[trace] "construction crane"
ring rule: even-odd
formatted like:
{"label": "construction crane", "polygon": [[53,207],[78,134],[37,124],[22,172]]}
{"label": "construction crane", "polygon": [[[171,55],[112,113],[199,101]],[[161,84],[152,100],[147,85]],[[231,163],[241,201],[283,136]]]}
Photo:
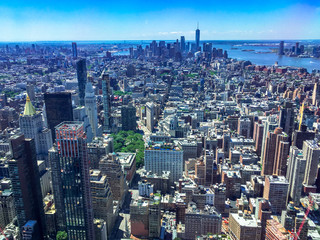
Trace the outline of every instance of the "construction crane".
{"label": "construction crane", "polygon": [[5,239],[8,240],[8,239],[4,233],[1,227],[0,230]]}
{"label": "construction crane", "polygon": [[312,206],[313,206],[313,201],[312,199],[309,203],[309,205],[306,211],[303,219],[298,230],[299,231],[295,233],[295,232],[292,233],[293,237],[293,240],[298,240],[299,238],[299,236],[304,225],[310,211]]}
{"label": "construction crane", "polygon": [[301,107],[300,108],[300,116],[299,127],[299,131],[301,131],[301,127],[303,119],[304,111],[304,102],[303,102]]}

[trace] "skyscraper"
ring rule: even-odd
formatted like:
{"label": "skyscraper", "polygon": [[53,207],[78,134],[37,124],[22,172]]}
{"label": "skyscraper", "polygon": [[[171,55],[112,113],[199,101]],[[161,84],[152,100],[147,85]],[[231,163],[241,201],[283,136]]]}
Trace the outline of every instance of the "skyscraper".
{"label": "skyscraper", "polygon": [[264,175],[270,175],[274,174],[285,175],[286,167],[286,161],[289,149],[288,136],[286,133],[282,132],[282,128],[277,128],[272,132],[268,132],[265,143],[264,151],[263,153],[262,170],[261,174]]}
{"label": "skyscraper", "polygon": [[110,86],[109,74],[104,70],[101,76],[102,80],[102,84],[103,100],[104,119],[103,130],[103,132],[110,132],[111,128],[111,117],[110,119],[111,111],[111,101],[110,97],[111,93]]}
{"label": "skyscraper", "polygon": [[72,104],[71,93],[63,92],[59,92],[61,93],[45,93],[44,96],[45,105],[47,122],[48,123],[48,127],[51,131],[52,137],[54,141],[55,138],[55,127],[59,124],[64,121],[73,121],[73,113]]}
{"label": "skyscraper", "polygon": [[200,36],[199,23],[195,32],[195,36],[196,46],[196,50],[197,52],[200,45]]}
{"label": "skyscraper", "polygon": [[72,42],[72,54],[74,59],[76,59],[78,57],[77,48],[77,43],[76,42]]}
{"label": "skyscraper", "polygon": [[86,135],[83,127],[83,123],[79,122],[64,122],[56,126],[56,145],[49,151],[50,162],[51,162],[53,190],[57,212],[58,214],[57,219],[59,229],[63,229],[67,231],[68,239],[94,239],[93,210],[92,205],[90,185],[90,180],[89,165],[87,157]]}
{"label": "skyscraper", "polygon": [[87,116],[88,116],[91,127],[93,133],[93,137],[97,137],[98,135],[98,121],[97,108],[96,97],[93,90],[92,83],[90,82],[88,82],[86,86],[85,103],[85,107]]}
{"label": "skyscraper", "polygon": [[[27,96],[26,102],[23,114],[19,118],[19,123],[20,129],[26,138],[34,139],[36,149],[37,159],[47,159],[48,151],[53,145],[52,140],[51,130],[45,127],[41,113],[36,111],[31,102],[29,97]],[[45,164],[48,166],[48,163]]]}
{"label": "skyscraper", "polygon": [[122,130],[125,131],[133,130],[134,132],[136,129],[136,108],[131,105],[132,106],[128,105],[130,106],[122,106],[121,111],[121,116]]}
{"label": "skyscraper", "polygon": [[288,102],[286,101],[282,107],[280,109],[280,115],[279,126],[284,130],[282,131],[286,132],[289,136],[290,141],[292,136],[294,125],[294,121],[295,117],[294,106],[292,102]]}
{"label": "skyscraper", "polygon": [[185,52],[186,48],[185,40],[185,36],[181,36],[181,41],[180,39],[181,44],[180,42],[181,48],[181,52]]}
{"label": "skyscraper", "polygon": [[35,143],[33,139],[25,139],[24,135],[15,135],[10,138],[10,150],[12,159],[8,161],[13,194],[15,201],[15,206],[17,215],[18,225],[21,229],[25,225],[27,221],[32,220],[37,221],[39,228],[41,238],[42,240],[46,233],[45,218],[43,206],[39,172],[37,164],[36,155]]}
{"label": "skyscraper", "polygon": [[278,55],[284,55],[284,41],[280,41],[278,53]]}
{"label": "skyscraper", "polygon": [[317,177],[318,167],[320,155],[320,148],[317,142],[313,140],[308,140],[303,142],[303,156],[305,160],[306,158],[306,163],[305,174],[303,184],[307,186],[313,186],[315,183]]}
{"label": "skyscraper", "polygon": [[300,204],[301,193],[302,189],[302,183],[304,178],[306,163],[306,159],[304,159],[303,155],[302,150],[300,150],[295,146],[290,147],[290,151],[288,163],[288,168],[286,176],[287,180],[288,178],[289,186],[289,196],[296,205]]}
{"label": "skyscraper", "polygon": [[153,103],[152,102],[148,102],[146,105],[146,123],[148,130],[152,132],[154,128],[154,116],[155,108]]}
{"label": "skyscraper", "polygon": [[84,99],[85,97],[85,91],[87,80],[87,72],[86,63],[86,59],[79,59],[76,64],[77,70],[77,74],[79,93],[80,105],[83,106],[85,105]]}

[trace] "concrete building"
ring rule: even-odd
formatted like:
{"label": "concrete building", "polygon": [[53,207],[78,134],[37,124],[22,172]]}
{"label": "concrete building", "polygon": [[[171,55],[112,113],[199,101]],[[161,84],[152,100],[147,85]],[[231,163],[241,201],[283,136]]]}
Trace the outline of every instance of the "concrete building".
{"label": "concrete building", "polygon": [[209,232],[213,234],[220,234],[221,232],[222,218],[220,213],[216,211],[215,207],[209,206],[205,206],[204,210],[198,210],[196,204],[192,203],[191,202],[186,210],[185,217],[185,238],[183,239],[189,240],[193,240],[196,236],[204,234],[208,234]]}
{"label": "concrete building", "polygon": [[152,132],[154,128],[155,122],[154,116],[155,114],[155,108],[154,103],[150,102],[149,101],[146,105],[146,125],[149,131]]}
{"label": "concrete building", "polygon": [[279,222],[274,219],[269,219],[271,220],[267,220],[266,235],[266,240],[289,240],[290,238],[289,233]]}
{"label": "concrete building", "polygon": [[145,181],[139,181],[138,184],[139,196],[148,197],[150,197],[154,192],[154,185]]}
{"label": "concrete building", "polygon": [[101,75],[102,86],[103,100],[104,119],[103,126],[103,132],[106,133],[110,133],[112,125],[111,116],[111,100],[110,96],[111,94],[110,83],[109,74],[108,74],[105,69]]}
{"label": "concrete building", "polygon": [[8,189],[5,190],[1,191],[0,192],[0,228],[3,229],[10,223],[11,223],[14,218],[16,215],[15,205],[14,201],[14,197],[12,191]]}
{"label": "concrete building", "polygon": [[[23,114],[19,116],[19,121],[20,129],[26,138],[34,139],[36,148],[37,159],[48,159],[48,151],[53,145],[52,139],[51,130],[45,127],[42,116],[41,112],[37,112],[31,102],[29,97],[27,96],[26,102]],[[47,160],[46,162],[46,166],[50,166]]]}
{"label": "concrete building", "polygon": [[178,180],[182,177],[183,171],[183,152],[177,147],[172,144],[165,144],[163,145],[159,144],[155,144],[155,145],[147,147],[145,151],[145,169],[159,175],[164,171],[170,171],[170,179],[171,183]]}
{"label": "concrete building", "polygon": [[287,203],[287,196],[288,192],[289,184],[287,180],[284,176],[266,176],[265,179],[265,185],[263,194],[263,198],[264,198],[270,202],[271,206],[272,213],[279,214],[283,211],[282,210],[286,209]]}
{"label": "concrete building", "polygon": [[90,125],[92,130],[93,136],[93,138],[96,137],[100,136],[100,133],[98,127],[98,119],[97,106],[96,97],[94,93],[94,92],[91,81],[86,84],[85,95],[85,106],[86,114],[88,117]]}
{"label": "concrete building", "polygon": [[230,235],[233,240],[260,240],[261,238],[261,225],[260,221],[255,219],[254,216],[249,213],[240,211],[236,212],[238,213],[230,213],[229,218],[229,231]]}
{"label": "concrete building", "polygon": [[99,163],[99,170],[100,170],[102,174],[106,176],[112,193],[113,199],[119,201],[119,206],[121,206],[125,196],[125,194],[127,191],[127,186],[124,174],[122,170],[122,167],[120,162],[115,153],[111,154],[109,154],[101,159]]}
{"label": "concrete building", "polygon": [[240,197],[241,183],[241,176],[239,171],[223,171],[222,174],[222,183],[225,184],[226,188],[226,197],[229,198],[235,199]]}
{"label": "concrete building", "polygon": [[250,138],[251,130],[251,122],[249,118],[239,118],[238,121],[238,134],[247,138]]}
{"label": "concrete building", "polygon": [[91,189],[92,201],[93,214],[95,219],[102,219],[106,225],[106,232],[109,236],[112,230],[114,221],[113,210],[113,198],[110,187],[109,186],[108,181],[106,176],[102,174],[100,170],[90,170],[90,185]]}
{"label": "concrete building", "polygon": [[79,106],[73,109],[73,121],[83,122],[83,124],[84,130],[87,136],[87,142],[89,143],[91,142],[93,138],[93,134],[92,130],[88,116],[86,112],[87,111],[85,106]]}
{"label": "concrete building", "polygon": [[107,226],[106,222],[102,219],[94,219],[95,238],[95,240],[106,240],[108,239],[107,230]]}

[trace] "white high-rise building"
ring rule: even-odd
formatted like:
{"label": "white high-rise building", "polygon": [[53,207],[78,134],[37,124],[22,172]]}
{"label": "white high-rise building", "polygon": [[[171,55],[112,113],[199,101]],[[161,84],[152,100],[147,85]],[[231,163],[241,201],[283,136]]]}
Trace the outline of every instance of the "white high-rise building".
{"label": "white high-rise building", "polygon": [[87,116],[85,107],[83,106],[78,106],[78,107],[73,109],[73,115],[74,121],[76,121],[83,122],[83,126],[86,134],[87,136],[87,141],[88,143],[92,142],[93,136],[92,128],[91,127],[88,116]]}
{"label": "white high-rise building", "polygon": [[87,82],[86,86],[85,97],[85,101],[86,113],[89,119],[89,123],[90,123],[92,129],[93,137],[97,137],[98,135],[98,119],[97,110],[96,97],[94,93],[93,87],[91,82]]}
{"label": "white high-rise building", "polygon": [[168,145],[157,145],[149,147],[145,150],[145,169],[162,176],[163,171],[170,171],[170,182],[178,181],[182,177],[183,171],[183,151],[173,145],[166,144]]}
{"label": "white high-rise building", "polygon": [[[48,160],[48,151],[53,145],[52,139],[51,130],[45,127],[46,125],[43,120],[41,112],[37,112],[31,102],[29,96],[27,96],[24,110],[23,114],[20,115],[19,122],[21,132],[24,134],[25,138],[29,138],[34,139],[35,143],[36,151],[37,155],[37,159],[42,160]],[[49,166],[47,162],[46,161],[46,166]]]}
{"label": "white high-rise building", "polygon": [[299,205],[300,201],[302,188],[302,184],[304,177],[306,164],[306,160],[303,158],[303,154],[301,149],[300,151],[296,146],[292,146],[290,149],[288,164],[287,175],[286,177],[289,183],[289,195],[296,205]]}
{"label": "white high-rise building", "polygon": [[317,142],[313,140],[305,140],[303,144],[303,156],[306,160],[306,166],[304,180],[303,184],[307,186],[313,186],[315,183],[317,177],[319,160],[320,158],[320,148]]}

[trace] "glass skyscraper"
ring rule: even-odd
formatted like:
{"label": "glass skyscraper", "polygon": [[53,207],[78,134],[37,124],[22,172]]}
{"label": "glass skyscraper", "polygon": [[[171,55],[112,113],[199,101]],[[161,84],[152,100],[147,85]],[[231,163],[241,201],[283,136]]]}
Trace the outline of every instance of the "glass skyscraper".
{"label": "glass skyscraper", "polygon": [[90,189],[90,180],[89,165],[87,155],[86,136],[82,122],[63,122],[56,127],[56,146],[51,149],[49,153],[52,171],[52,180],[53,190],[57,212],[58,224],[59,230],[66,230],[68,235],[68,239],[94,239],[93,212]]}

